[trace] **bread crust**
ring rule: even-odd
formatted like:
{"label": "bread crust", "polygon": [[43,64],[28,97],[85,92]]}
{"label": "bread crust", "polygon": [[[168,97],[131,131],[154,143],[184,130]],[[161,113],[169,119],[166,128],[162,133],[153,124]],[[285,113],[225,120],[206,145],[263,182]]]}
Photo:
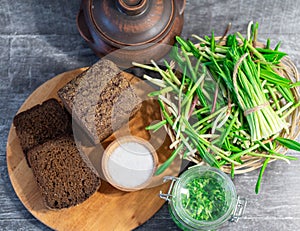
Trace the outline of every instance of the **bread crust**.
{"label": "bread crust", "polygon": [[58,95],[67,109],[71,114],[76,123],[80,125],[90,138],[94,144],[101,142],[124,124],[130,120],[140,107],[140,103],[141,101],[134,91],[129,82],[119,68],[112,62],[104,59],[103,59],[96,63],[87,70],[73,79],[58,91]]}
{"label": "bread crust", "polygon": [[64,134],[71,134],[72,132],[71,118],[69,114],[56,99],[52,98],[45,101],[41,104],[36,105],[33,107],[25,111],[19,113],[14,117],[13,121],[16,131],[16,133],[20,141],[21,146],[26,158],[28,163],[27,152],[31,149],[47,141],[55,138]]}
{"label": "bread crust", "polygon": [[32,167],[32,170],[47,208],[54,210],[68,208],[79,204],[85,201],[97,191],[101,184],[100,176],[86,155],[80,152],[76,146],[73,136],[65,135],[53,140],[50,140],[32,149],[28,153],[28,159]]}

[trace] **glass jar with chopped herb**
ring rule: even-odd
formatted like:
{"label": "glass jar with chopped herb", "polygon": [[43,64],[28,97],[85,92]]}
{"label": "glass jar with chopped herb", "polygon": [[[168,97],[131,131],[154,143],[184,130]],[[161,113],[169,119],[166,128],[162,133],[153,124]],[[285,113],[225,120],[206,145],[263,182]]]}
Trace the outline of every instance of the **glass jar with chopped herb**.
{"label": "glass jar with chopped herb", "polygon": [[165,180],[172,180],[170,188],[167,194],[160,193],[160,197],[168,201],[171,216],[177,225],[183,230],[214,230],[218,228],[227,221],[232,221],[236,222],[243,214],[246,204],[246,200],[238,197],[233,183],[229,177],[219,169],[206,166],[200,166],[198,165],[186,170],[179,178],[175,177],[165,177]]}

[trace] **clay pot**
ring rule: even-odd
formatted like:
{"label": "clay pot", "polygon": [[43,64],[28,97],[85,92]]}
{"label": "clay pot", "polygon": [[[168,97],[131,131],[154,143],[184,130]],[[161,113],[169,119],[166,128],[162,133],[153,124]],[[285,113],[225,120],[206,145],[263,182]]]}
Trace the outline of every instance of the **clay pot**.
{"label": "clay pot", "polygon": [[82,0],[81,7],[77,17],[77,23],[78,29],[81,35],[86,41],[97,56],[102,57],[110,53],[114,61],[123,63],[125,61],[137,61],[146,63],[153,59],[158,60],[162,57],[169,51],[170,47],[165,45],[173,45],[175,41],[175,36],[181,34],[183,23],[183,14],[185,6],[185,0]]}

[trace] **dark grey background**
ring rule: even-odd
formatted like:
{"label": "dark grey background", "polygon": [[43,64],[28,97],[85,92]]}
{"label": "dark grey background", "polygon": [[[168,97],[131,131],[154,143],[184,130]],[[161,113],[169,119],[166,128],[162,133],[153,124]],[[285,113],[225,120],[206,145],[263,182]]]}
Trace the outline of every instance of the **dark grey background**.
{"label": "dark grey background", "polygon": [[[29,213],[18,199],[10,183],[6,165],[6,143],[9,130],[13,117],[26,98],[40,85],[60,73],[77,68],[90,65],[98,60],[80,36],[76,28],[75,19],[81,0],[68,1],[64,0],[0,0],[0,175],[0,230],[50,230]],[[182,36],[187,37],[194,33],[202,36],[210,33],[213,29],[216,35],[221,35],[229,21],[233,25],[232,30],[244,33],[250,20],[260,22],[259,38],[263,41],[270,36],[274,44],[282,40],[282,50],[288,53],[297,66],[300,67],[300,25],[299,0],[267,0],[263,1],[255,0],[232,1],[200,0],[187,0],[185,15],[185,23]],[[248,205],[244,217],[236,224],[227,224],[221,230],[300,230],[300,162],[296,161],[288,165],[284,162],[277,161],[271,164],[265,172],[262,188],[259,195],[255,195],[254,189],[257,178],[258,171],[239,176],[234,180],[238,193],[248,199]],[[177,230],[168,213],[166,204],[156,215],[136,230]],[[299,153],[292,153],[299,158]],[[115,214],[115,216],[122,216],[122,214]]]}

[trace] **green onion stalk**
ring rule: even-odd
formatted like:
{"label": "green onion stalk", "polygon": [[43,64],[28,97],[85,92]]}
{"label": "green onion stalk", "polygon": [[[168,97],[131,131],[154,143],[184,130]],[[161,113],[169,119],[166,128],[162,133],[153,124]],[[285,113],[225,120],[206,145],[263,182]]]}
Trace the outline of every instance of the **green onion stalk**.
{"label": "green onion stalk", "polygon": [[261,184],[261,179],[268,163],[275,159],[288,161],[297,159],[292,156],[286,156],[274,151],[279,144],[294,150],[300,150],[300,143],[280,136],[282,130],[288,131],[289,125],[286,121],[287,116],[297,109],[300,104],[293,98],[292,89],[300,86],[298,82],[294,83],[280,74],[281,60],[287,55],[279,50],[279,44],[273,51],[270,47],[270,39],[264,48],[258,48],[256,43],[258,24],[249,23],[247,38],[238,33],[228,35],[224,41],[219,40],[212,35],[203,37],[192,35],[198,42],[197,44],[176,36],[177,45],[173,47],[171,54],[172,60],[170,64],[165,62],[166,69],[163,69],[152,60],[152,65],[133,63],[136,66],[158,72],[162,76],[161,80],[155,79],[150,76],[143,76],[149,81],[158,86],[159,90],[150,93],[149,97],[157,97],[162,113],[163,121],[145,128],[156,131],[167,125],[172,129],[175,139],[170,146],[174,151],[167,161],[158,168],[157,174],[162,173],[178,155],[193,161],[201,159],[211,166],[221,168],[225,165],[231,166],[231,174],[234,178],[234,168],[243,164],[243,156],[251,156],[264,159],[257,183],[256,192],[258,192]]}

